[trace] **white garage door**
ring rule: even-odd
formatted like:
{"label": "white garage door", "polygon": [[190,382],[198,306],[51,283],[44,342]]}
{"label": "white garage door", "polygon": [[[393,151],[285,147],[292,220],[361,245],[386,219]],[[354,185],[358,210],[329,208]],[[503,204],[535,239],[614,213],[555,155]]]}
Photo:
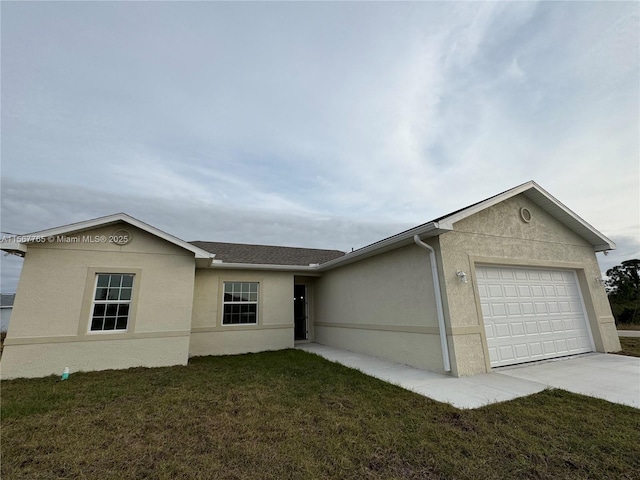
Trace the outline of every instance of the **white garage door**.
{"label": "white garage door", "polygon": [[490,357],[491,366],[496,367],[593,351],[593,346],[581,296],[578,288],[576,274],[572,271],[534,268],[479,266],[476,271],[482,311]]}

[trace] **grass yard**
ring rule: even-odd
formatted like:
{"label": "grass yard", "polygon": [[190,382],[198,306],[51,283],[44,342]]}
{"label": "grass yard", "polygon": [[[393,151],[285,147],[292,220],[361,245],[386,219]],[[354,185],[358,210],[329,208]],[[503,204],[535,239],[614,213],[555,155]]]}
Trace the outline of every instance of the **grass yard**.
{"label": "grass yard", "polygon": [[640,337],[619,337],[620,342],[622,349],[618,354],[631,356],[640,357]]}
{"label": "grass yard", "polygon": [[196,358],[186,367],[79,373],[63,383],[56,378],[5,381],[1,383],[2,423],[1,479],[326,479],[497,479],[520,478],[543,479],[638,479],[640,475],[640,414],[636,409],[561,391],[547,391],[528,397],[475,410],[458,410],[301,351],[289,350],[248,355]]}

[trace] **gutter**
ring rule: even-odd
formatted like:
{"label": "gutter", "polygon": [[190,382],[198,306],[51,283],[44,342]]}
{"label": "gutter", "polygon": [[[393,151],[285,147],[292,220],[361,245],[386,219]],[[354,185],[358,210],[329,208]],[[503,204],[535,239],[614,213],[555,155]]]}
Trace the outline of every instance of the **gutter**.
{"label": "gutter", "polygon": [[429,222],[392,236],[356,250],[345,255],[321,264],[319,267],[320,271],[326,271],[335,268],[398,248],[413,243],[413,237],[416,235],[433,237],[452,229],[443,227],[437,222]]}
{"label": "gutter", "polygon": [[436,302],[438,320],[439,332],[441,343],[444,369],[447,373],[451,371],[449,352],[446,335],[444,316],[441,295],[441,291],[437,269],[435,252],[433,248],[421,240],[417,233],[413,237],[415,244],[429,251],[432,276],[433,277],[434,291]]}
{"label": "gutter", "polygon": [[214,269],[237,270],[259,270],[303,272],[312,274],[319,271],[317,264],[312,264],[308,266],[294,265],[259,264],[239,263],[227,263],[217,260],[213,260],[208,267]]}

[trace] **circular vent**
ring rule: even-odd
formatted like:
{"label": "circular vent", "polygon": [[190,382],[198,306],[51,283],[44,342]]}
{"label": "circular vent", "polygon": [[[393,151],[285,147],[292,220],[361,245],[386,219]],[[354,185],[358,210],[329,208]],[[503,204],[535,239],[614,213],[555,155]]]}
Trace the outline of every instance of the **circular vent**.
{"label": "circular vent", "polygon": [[528,223],[530,222],[532,217],[531,213],[528,209],[523,207],[519,211],[521,219],[526,223]]}

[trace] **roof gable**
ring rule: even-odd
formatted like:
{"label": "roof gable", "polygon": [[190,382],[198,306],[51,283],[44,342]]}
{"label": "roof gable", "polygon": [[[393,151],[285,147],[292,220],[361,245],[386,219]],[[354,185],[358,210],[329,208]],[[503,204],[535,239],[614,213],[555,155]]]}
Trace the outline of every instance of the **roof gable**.
{"label": "roof gable", "polygon": [[521,185],[435,219],[351,252],[340,258],[335,259],[321,265],[321,270],[327,270],[350,263],[397,248],[414,243],[414,236],[417,235],[421,238],[434,237],[454,229],[454,223],[520,194],[524,195],[551,216],[591,244],[596,252],[616,249],[615,243],[598,231],[532,180]]}
{"label": "roof gable", "polygon": [[461,220],[515,196],[522,194],[558,221],[593,245],[595,251],[603,251],[615,249],[616,244],[593,227],[533,181],[523,184],[484,200],[434,220],[441,229],[452,230],[453,224]]}
{"label": "roof gable", "polygon": [[200,248],[141,221],[124,213],[115,214],[75,223],[53,228],[11,238],[0,243],[0,248],[6,251],[26,253],[26,246],[33,241],[20,241],[21,238],[25,239],[41,237],[44,238],[52,236],[68,235],[85,231],[122,222],[136,227],[168,242],[178,246],[193,253],[196,259],[209,259],[213,257],[210,253]]}

